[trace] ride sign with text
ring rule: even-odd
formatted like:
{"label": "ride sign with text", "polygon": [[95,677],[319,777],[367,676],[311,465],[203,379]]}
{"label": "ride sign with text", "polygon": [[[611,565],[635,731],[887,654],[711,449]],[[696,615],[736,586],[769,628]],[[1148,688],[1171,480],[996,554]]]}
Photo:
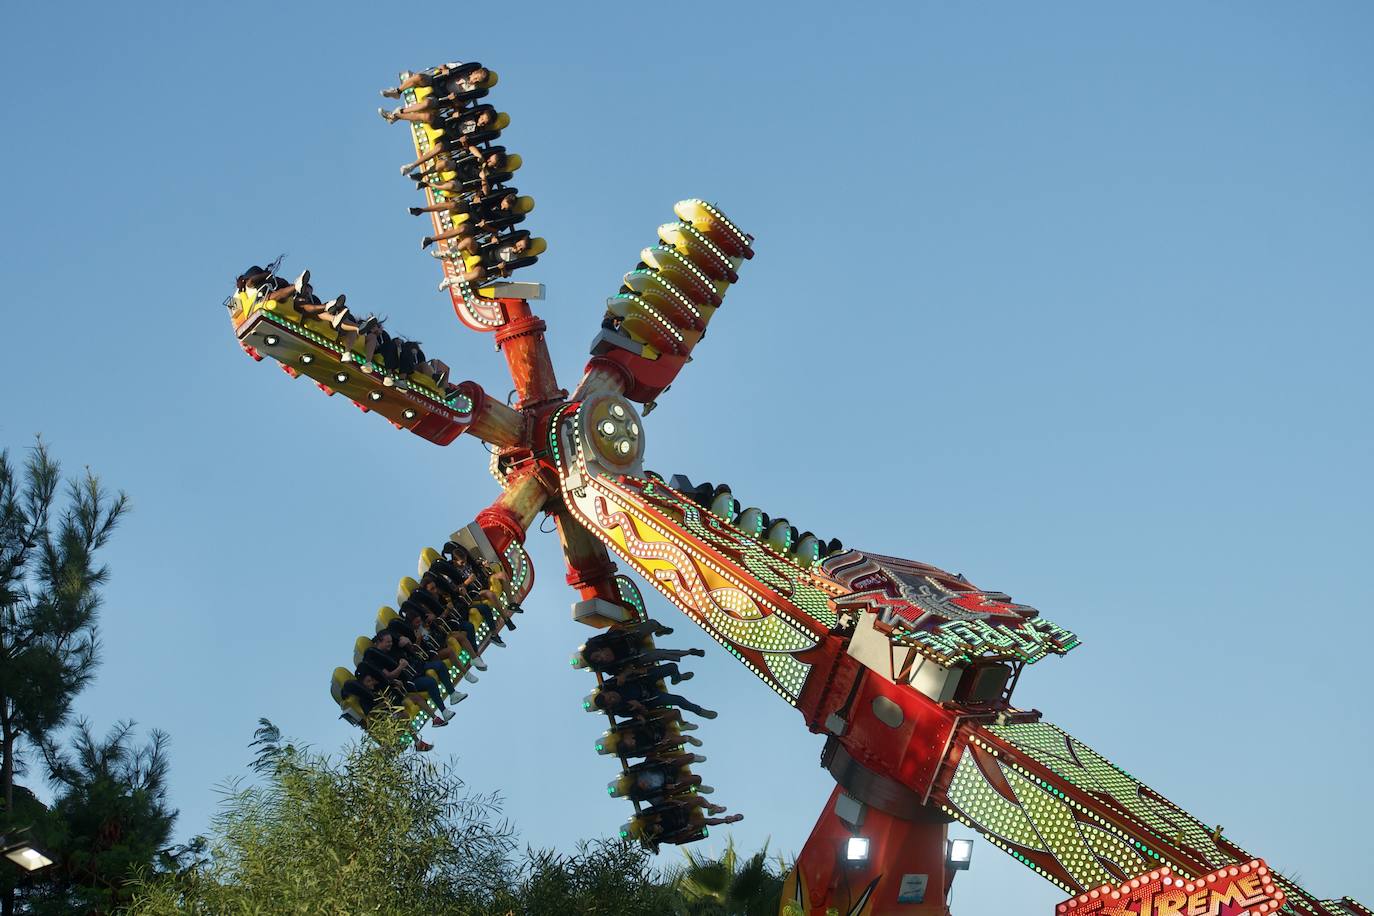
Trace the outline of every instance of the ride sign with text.
{"label": "ride sign with text", "polygon": [[1276,912],[1283,906],[1284,892],[1273,883],[1271,872],[1262,860],[1255,859],[1223,868],[1198,878],[1188,878],[1177,875],[1169,867],[1160,867],[1120,885],[1105,885],[1085,892],[1057,905],[1056,916],[1201,916],[1258,916]]}

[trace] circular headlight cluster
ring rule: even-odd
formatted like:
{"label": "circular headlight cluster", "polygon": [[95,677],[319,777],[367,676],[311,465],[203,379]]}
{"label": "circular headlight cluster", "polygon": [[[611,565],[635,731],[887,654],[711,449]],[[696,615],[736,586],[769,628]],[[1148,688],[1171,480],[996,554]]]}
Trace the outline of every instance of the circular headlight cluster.
{"label": "circular headlight cluster", "polygon": [[623,467],[638,459],[641,449],[641,432],[637,417],[632,409],[621,400],[609,398],[589,406],[588,421],[589,444],[602,459],[615,466]]}

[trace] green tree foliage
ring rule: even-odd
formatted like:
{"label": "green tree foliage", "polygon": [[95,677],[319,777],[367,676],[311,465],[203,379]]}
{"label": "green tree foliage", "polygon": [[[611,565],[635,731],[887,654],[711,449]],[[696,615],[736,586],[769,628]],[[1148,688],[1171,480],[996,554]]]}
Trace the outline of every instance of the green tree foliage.
{"label": "green tree foliage", "polygon": [[55,859],[55,866],[35,874],[24,890],[25,909],[36,916],[111,913],[133,898],[129,878],[156,861],[167,847],[176,813],[167,806],[166,789],[167,762],[165,734],[154,731],[145,745],[133,746],[133,723],[119,723],[104,739],[93,737],[86,722],[78,723],[68,749],[54,753],[48,761],[51,780],[58,788],[52,807],[42,814],[32,834]]}
{"label": "green tree foliage", "polygon": [[91,680],[98,657],[96,626],[101,588],[108,576],[107,568],[95,564],[94,555],[105,544],[127,506],[123,493],[111,498],[88,470],[83,479],[69,484],[66,507],[56,506],[61,477],[60,468],[40,440],[30,452],[21,482],[7,452],[0,452],[0,794],[5,811],[13,808],[14,777],[24,771],[25,749],[37,748],[67,720],[73,698]]}
{"label": "green tree foliage", "polygon": [[565,855],[550,851],[527,851],[524,862],[514,873],[507,887],[498,891],[479,911],[493,916],[644,916],[663,916],[681,911],[679,899],[670,882],[666,882],[652,865],[648,853],[636,843],[618,839],[582,843],[575,854]]}
{"label": "green tree foliage", "polygon": [[741,860],[731,838],[721,856],[714,858],[701,855],[690,849],[683,850],[688,863],[674,875],[673,884],[681,900],[681,913],[691,916],[777,916],[787,866],[779,859],[775,865],[768,860],[766,847],[746,859]]}
{"label": "green tree foliage", "polygon": [[730,845],[721,861],[692,858],[681,875],[662,875],[642,847],[616,839],[583,843],[574,854],[529,850],[517,857],[511,828],[499,819],[499,797],[469,794],[451,766],[397,747],[401,727],[376,722],[372,740],[361,738],[333,756],[293,746],[265,719],[256,735],[255,782],[229,785],[209,837],[180,868],[140,880],[130,916],[243,916],[284,913],[341,916],[360,914],[447,916],[671,916],[675,914],[776,914],[781,881],[762,852],[741,863]]}
{"label": "green tree foliage", "polygon": [[497,797],[469,794],[450,766],[402,749],[384,721],[374,728],[375,741],[359,739],[338,755],[323,755],[285,742],[276,728],[264,720],[256,736],[256,782],[229,784],[201,859],[176,872],[143,880],[132,914],[353,914],[439,914],[481,912],[481,902],[506,883],[512,844],[510,827],[494,818],[500,811]]}
{"label": "green tree foliage", "polygon": [[[7,452],[0,452],[0,833],[35,826],[46,819],[45,808],[17,781],[40,754],[55,759],[56,734],[68,721],[73,700],[93,676],[98,659],[97,620],[102,587],[109,572],[95,561],[96,554],[107,542],[128,505],[124,494],[109,495],[90,471],[63,488],[60,468],[40,439],[30,451],[20,474]],[[0,913],[14,913],[16,874],[8,869],[0,871]]]}

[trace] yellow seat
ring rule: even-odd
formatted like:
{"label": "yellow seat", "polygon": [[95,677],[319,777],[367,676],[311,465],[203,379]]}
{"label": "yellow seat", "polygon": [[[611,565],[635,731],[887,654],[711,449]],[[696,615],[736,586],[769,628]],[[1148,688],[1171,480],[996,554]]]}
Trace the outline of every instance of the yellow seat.
{"label": "yellow seat", "polygon": [[438,551],[430,547],[426,547],[421,551],[418,566],[418,574],[421,578],[428,571],[433,562],[441,557]]}
{"label": "yellow seat", "polygon": [[404,603],[416,589],[420,587],[419,582],[414,578],[407,576],[401,579],[398,585],[397,596],[397,602],[398,606]]}
{"label": "yellow seat", "polygon": [[336,667],[333,672],[330,685],[331,695],[338,704],[343,705],[345,700],[342,694],[342,686],[349,680],[353,679],[353,674],[349,669],[341,667]]}
{"label": "yellow seat", "polygon": [[361,664],[366,650],[372,647],[372,641],[369,637],[361,636],[355,640],[354,659],[355,666]]}
{"label": "yellow seat", "polygon": [[387,628],[391,621],[397,619],[398,615],[396,611],[386,605],[379,609],[376,619],[376,632],[380,633]]}
{"label": "yellow seat", "polygon": [[422,389],[436,399],[442,401],[444,394],[433,378],[425,374],[419,372],[415,372],[406,377],[406,380],[413,385]]}

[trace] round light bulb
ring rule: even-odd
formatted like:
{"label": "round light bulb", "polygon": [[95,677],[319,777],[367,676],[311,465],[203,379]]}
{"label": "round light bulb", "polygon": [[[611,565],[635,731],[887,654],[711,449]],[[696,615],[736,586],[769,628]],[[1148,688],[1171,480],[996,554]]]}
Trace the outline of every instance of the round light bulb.
{"label": "round light bulb", "polygon": [[619,404],[613,404],[610,409],[611,414],[617,418],[623,418],[625,415],[625,409]]}
{"label": "round light bulb", "polygon": [[610,436],[614,434],[616,430],[615,424],[609,420],[605,420],[599,425],[600,432],[605,436]]}

